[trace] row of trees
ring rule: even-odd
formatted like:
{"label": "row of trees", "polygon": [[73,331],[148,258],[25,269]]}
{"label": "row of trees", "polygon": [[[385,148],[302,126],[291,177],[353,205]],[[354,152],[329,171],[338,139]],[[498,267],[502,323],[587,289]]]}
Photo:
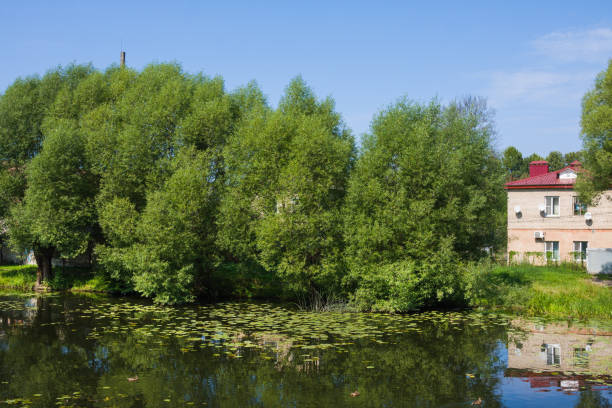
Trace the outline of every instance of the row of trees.
{"label": "row of trees", "polygon": [[506,173],[506,177],[508,181],[516,180],[528,177],[529,173],[529,164],[533,161],[546,160],[549,165],[549,171],[555,171],[564,168],[574,161],[577,160],[581,162],[584,160],[584,153],[580,151],[566,153],[564,154],[558,151],[552,151],[545,158],[535,153],[525,157],[517,148],[510,146],[503,151],[501,160]]}
{"label": "row of trees", "polygon": [[175,64],[156,64],[139,71],[113,66],[102,73],[85,64],[52,70],[44,76],[16,80],[0,98],[0,218],[6,223],[5,234],[14,250],[33,249],[39,268],[38,283],[52,278],[51,257],[69,258],[88,252],[94,256],[98,270],[125,290],[133,290],[163,303],[189,302],[198,296],[235,293],[238,282],[249,287],[265,277],[279,284],[285,294],[308,294],[322,291],[349,296],[364,309],[405,310],[436,304],[462,301],[462,261],[476,259],[505,241],[504,162],[493,152],[491,115],[482,99],[467,98],[444,105],[433,99],[428,105],[401,100],[378,113],[359,150],[330,98],[319,100],[299,76],[291,82],[277,108],[271,107],[255,83],[227,93],[221,78],[186,74]]}

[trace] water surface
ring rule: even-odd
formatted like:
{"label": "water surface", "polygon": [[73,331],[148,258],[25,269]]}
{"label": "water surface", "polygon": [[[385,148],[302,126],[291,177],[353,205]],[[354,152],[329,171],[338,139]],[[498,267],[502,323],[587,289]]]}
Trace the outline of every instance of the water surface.
{"label": "water surface", "polygon": [[144,301],[73,295],[48,295],[36,297],[0,296],[0,406],[69,407],[466,407],[479,400],[481,407],[611,407],[612,392],[612,329],[604,325],[514,319],[496,314],[433,312],[402,316],[369,314],[309,313],[272,303],[230,303],[176,308],[155,306]]}

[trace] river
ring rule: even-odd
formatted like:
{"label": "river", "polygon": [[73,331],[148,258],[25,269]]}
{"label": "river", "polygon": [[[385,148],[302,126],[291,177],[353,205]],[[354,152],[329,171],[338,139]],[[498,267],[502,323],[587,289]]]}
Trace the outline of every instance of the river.
{"label": "river", "polygon": [[83,295],[54,294],[37,296],[0,295],[0,407],[335,407],[565,407],[610,407],[612,403],[612,328],[600,323],[552,322],[473,312],[432,312],[402,315],[303,312],[288,305],[251,302],[231,302],[183,307],[162,307],[140,300]]}

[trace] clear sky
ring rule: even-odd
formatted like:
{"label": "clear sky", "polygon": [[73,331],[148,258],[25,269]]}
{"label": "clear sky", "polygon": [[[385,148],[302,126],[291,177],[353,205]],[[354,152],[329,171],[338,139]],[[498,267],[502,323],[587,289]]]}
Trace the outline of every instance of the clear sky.
{"label": "clear sky", "polygon": [[535,152],[546,155],[550,150],[571,151],[580,149],[579,127],[581,98],[612,55],[612,0],[594,1],[401,1],[395,2],[273,1],[122,1],[5,1],[0,8],[0,93],[18,77],[44,72],[53,66],[89,62],[101,70],[118,61],[121,45],[126,50],[128,66],[139,69],[152,62],[177,61],[188,72],[223,76],[229,90],[255,79],[274,106],[290,79],[300,73],[320,97],[333,96],[339,112],[357,137],[368,130],[372,115],[403,95],[422,103],[436,97],[445,102],[467,94],[485,96],[496,112],[499,150],[513,144],[526,155]]}

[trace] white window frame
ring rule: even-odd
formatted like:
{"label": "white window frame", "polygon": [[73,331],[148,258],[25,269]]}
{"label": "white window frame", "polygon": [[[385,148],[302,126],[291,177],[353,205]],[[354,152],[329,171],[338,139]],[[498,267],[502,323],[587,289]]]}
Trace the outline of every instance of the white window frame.
{"label": "white window frame", "polygon": [[[546,217],[559,217],[560,215],[560,197],[558,196],[545,196],[546,209],[545,212]],[[556,205],[555,207],[555,203],[556,201]],[[556,214],[555,212],[556,209]]]}
{"label": "white window frame", "polygon": [[561,349],[559,344],[546,344],[546,365],[550,365],[559,366],[561,363]]}
{"label": "white window frame", "polygon": [[586,261],[586,251],[588,247],[588,241],[573,241],[573,247],[574,261],[578,262],[582,262]]}
{"label": "white window frame", "polygon": [[[546,259],[552,261],[556,261],[554,262],[560,261],[559,241],[546,241],[545,244],[545,251]],[[552,253],[551,254],[549,258],[548,253]],[[556,250],[555,248],[556,245]]]}

